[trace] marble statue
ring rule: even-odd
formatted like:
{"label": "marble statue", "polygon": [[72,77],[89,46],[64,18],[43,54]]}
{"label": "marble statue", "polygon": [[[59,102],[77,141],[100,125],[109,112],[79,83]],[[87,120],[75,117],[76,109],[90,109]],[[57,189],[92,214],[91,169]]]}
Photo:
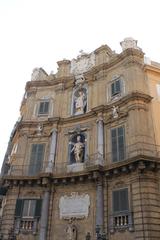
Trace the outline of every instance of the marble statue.
{"label": "marble statue", "polygon": [[77,163],[78,163],[82,162],[84,151],[84,143],[81,142],[81,136],[77,136],[77,144],[76,142],[71,150],[71,153],[74,152],[75,159]]}
{"label": "marble statue", "polygon": [[41,135],[43,131],[43,126],[40,122],[37,127],[37,135]]}
{"label": "marble statue", "polygon": [[112,109],[112,114],[113,118],[117,118],[118,116],[118,106],[116,107],[117,106],[113,106]]}
{"label": "marble statue", "polygon": [[84,111],[86,104],[86,98],[84,93],[83,90],[79,90],[78,92],[78,96],[76,97],[75,95],[75,101],[74,99],[75,103],[75,115],[82,114],[84,113]]}

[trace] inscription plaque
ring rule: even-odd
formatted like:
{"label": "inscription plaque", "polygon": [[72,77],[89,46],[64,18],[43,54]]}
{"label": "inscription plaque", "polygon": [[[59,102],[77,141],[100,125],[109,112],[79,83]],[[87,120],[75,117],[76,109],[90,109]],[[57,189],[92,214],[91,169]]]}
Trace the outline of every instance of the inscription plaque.
{"label": "inscription plaque", "polygon": [[59,203],[60,215],[60,219],[64,219],[77,218],[87,218],[89,213],[90,199],[89,195],[87,194],[78,195],[78,193],[74,192],[72,192],[70,196],[65,195],[61,197]]}

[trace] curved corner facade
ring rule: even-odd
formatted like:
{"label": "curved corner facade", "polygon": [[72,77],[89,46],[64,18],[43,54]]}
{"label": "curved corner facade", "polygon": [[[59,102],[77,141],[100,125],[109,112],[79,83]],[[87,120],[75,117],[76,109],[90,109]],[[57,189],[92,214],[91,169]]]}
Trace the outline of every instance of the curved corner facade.
{"label": "curved corner facade", "polygon": [[0,227],[1,239],[6,240],[10,239],[39,240],[82,240],[86,239],[90,240],[101,239],[113,240],[117,239],[124,240],[145,240],[160,239],[160,198],[159,189],[160,179],[159,175],[160,165],[160,125],[159,121],[160,111],[160,64],[150,61],[144,61],[144,55],[142,51],[137,45],[137,41],[127,38],[121,43],[122,51],[119,55],[113,51],[105,44],[89,54],[82,51],[76,59],[58,61],[58,73],[48,75],[41,67],[33,70],[31,81],[27,82],[20,110],[21,118],[16,124],[10,138],[1,173],[0,197],[1,201],[0,214],[1,227]]}

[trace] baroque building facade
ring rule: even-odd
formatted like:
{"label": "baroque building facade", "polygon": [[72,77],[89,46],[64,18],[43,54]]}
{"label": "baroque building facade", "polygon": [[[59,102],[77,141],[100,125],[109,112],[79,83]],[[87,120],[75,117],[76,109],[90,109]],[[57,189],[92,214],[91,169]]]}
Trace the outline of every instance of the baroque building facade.
{"label": "baroque building facade", "polygon": [[142,50],[137,45],[137,41],[131,38],[127,38],[121,43],[122,52],[118,54],[111,50],[107,45],[103,45],[88,55],[82,51],[76,59],[59,61],[57,73],[48,75],[42,68],[34,69],[31,79],[26,85],[24,97],[20,109],[21,117],[16,123],[11,135],[1,171],[0,188],[1,205],[0,210],[0,227],[1,239],[54,240],[64,239],[69,240],[96,239],[145,240],[160,239],[160,156],[160,123],[158,117],[160,113],[160,64],[145,58]]}

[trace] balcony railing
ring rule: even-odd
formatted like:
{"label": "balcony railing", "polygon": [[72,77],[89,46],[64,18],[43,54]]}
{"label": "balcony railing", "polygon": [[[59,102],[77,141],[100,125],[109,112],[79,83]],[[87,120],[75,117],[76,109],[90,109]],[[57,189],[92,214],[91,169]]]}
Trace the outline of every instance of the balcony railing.
{"label": "balcony railing", "polygon": [[37,231],[38,227],[38,219],[34,218],[17,218],[15,222],[15,231],[16,233],[23,232],[32,232],[34,235]]}
{"label": "balcony railing", "polygon": [[115,230],[123,229],[125,228],[129,228],[130,231],[134,230],[133,229],[133,222],[132,215],[130,211],[123,211],[125,212],[113,213],[115,214],[111,215],[110,220],[110,231],[113,232]]}
{"label": "balcony railing", "polygon": [[[77,172],[86,171],[90,168],[94,168],[97,166],[104,166],[106,167],[113,166],[115,163],[112,158],[112,153],[107,153],[104,158],[101,154],[97,153],[96,153],[86,157],[84,163],[79,163],[69,164],[69,162],[65,162],[61,163],[55,162],[55,164],[53,167],[52,173],[55,174],[63,174]],[[138,142],[138,143],[128,146],[127,145],[124,149],[124,156],[122,160],[118,161],[118,157],[116,162],[121,162],[128,160],[127,161],[136,157],[144,156],[152,158],[160,158],[160,146],[146,143]],[[7,175],[12,176],[37,176],[40,174],[45,173],[48,165],[49,164],[45,162],[45,164],[41,167],[37,165],[11,165],[8,171]]]}

